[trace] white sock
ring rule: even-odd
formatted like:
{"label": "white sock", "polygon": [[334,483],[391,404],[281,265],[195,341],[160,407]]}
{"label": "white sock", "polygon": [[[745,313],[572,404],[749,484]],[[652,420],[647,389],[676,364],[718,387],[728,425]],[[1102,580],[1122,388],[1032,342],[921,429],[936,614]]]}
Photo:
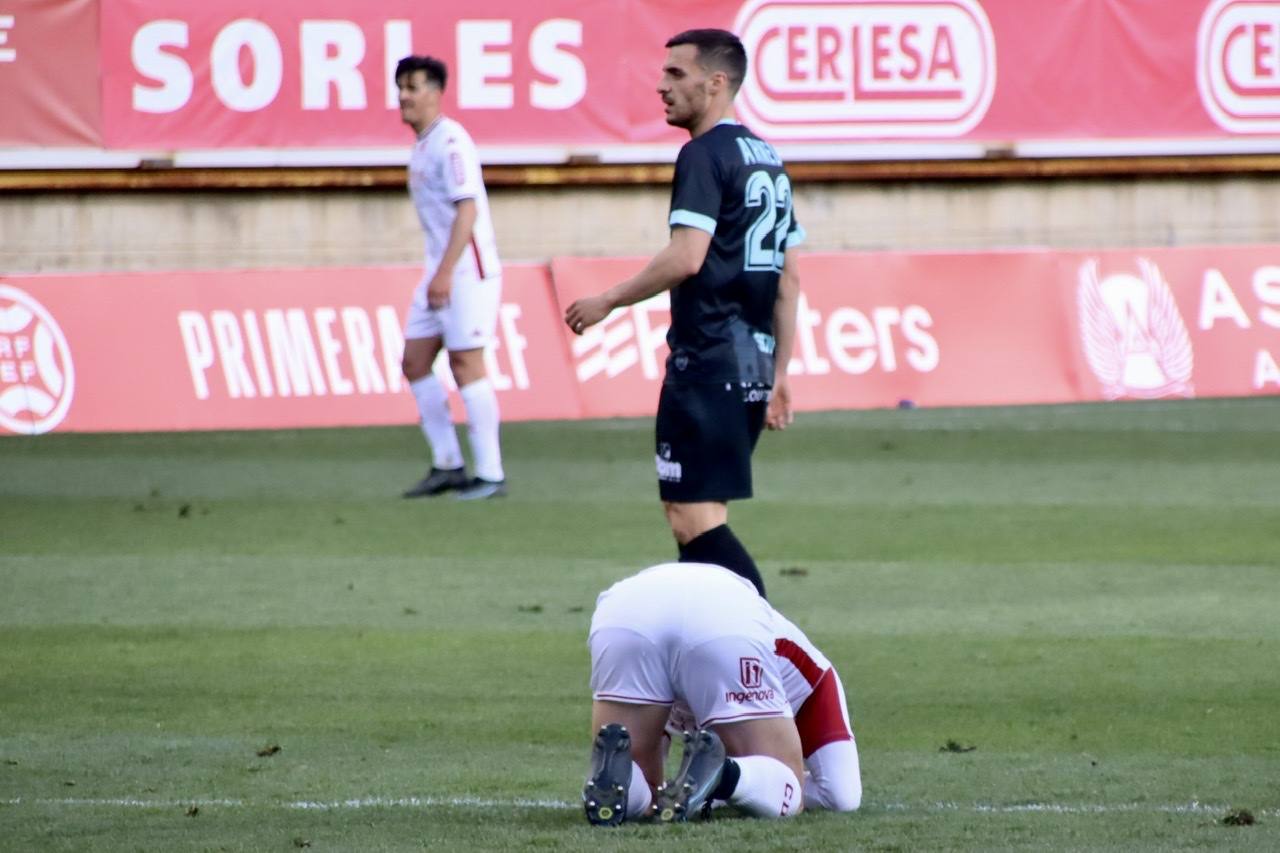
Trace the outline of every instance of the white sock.
{"label": "white sock", "polygon": [[804,808],[820,808],[843,812],[853,811],[859,808],[863,794],[860,776],[860,766],[856,743],[850,740],[829,743],[814,751],[805,761],[807,771],[803,789]]}
{"label": "white sock", "polygon": [[652,791],[639,765],[633,761],[631,779],[628,794],[626,813],[629,819],[637,819],[644,816],[652,803]]}
{"label": "white sock", "polygon": [[773,818],[794,816],[802,810],[801,787],[795,775],[787,765],[772,757],[757,755],[733,758],[741,770],[739,781],[729,801],[734,805],[756,817]]}
{"label": "white sock", "polygon": [[488,378],[475,381],[459,389],[467,412],[468,420],[468,434],[477,476],[485,480],[500,481],[505,479],[501,458],[499,439],[500,414],[496,394]]}
{"label": "white sock", "polygon": [[449,410],[447,394],[442,384],[432,373],[411,383],[410,388],[417,403],[422,431],[433,453],[434,466],[443,469],[455,469],[463,467],[464,463],[457,435]]}

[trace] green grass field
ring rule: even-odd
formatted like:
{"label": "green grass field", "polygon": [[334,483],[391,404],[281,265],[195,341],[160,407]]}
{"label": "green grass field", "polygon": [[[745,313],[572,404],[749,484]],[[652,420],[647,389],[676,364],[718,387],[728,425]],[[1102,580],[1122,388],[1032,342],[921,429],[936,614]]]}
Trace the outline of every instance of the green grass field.
{"label": "green grass field", "polygon": [[[857,815],[806,814],[786,824],[725,817],[698,824],[591,830],[577,804],[589,747],[586,630],[597,591],[618,578],[675,553],[655,497],[650,421],[514,424],[503,429],[511,496],[502,502],[402,501],[397,493],[420,476],[426,451],[415,428],[212,434],[12,437],[0,440],[0,850],[80,850],[1001,850],[1280,850],[1280,398],[1056,407],[890,411],[805,415],[784,435],[766,435],[757,454],[757,499],[733,506],[732,524],[762,565],[772,601],[810,634],[842,671],[858,733],[867,798]],[[1257,823],[1233,827],[1223,817],[1244,808]]]}

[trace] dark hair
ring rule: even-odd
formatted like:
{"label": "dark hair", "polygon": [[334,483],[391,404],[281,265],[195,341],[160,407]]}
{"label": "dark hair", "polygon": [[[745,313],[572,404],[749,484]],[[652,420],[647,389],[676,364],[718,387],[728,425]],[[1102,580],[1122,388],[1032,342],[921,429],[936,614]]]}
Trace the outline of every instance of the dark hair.
{"label": "dark hair", "polygon": [[747,67],[747,58],[744,46],[738,37],[731,32],[721,29],[705,28],[687,30],[670,38],[665,46],[669,48],[687,44],[694,45],[697,49],[697,60],[704,68],[714,71],[718,70],[726,73],[732,91],[736,93],[745,78]]}
{"label": "dark hair", "polygon": [[431,56],[419,55],[410,55],[400,60],[396,66],[395,77],[397,81],[404,75],[411,74],[416,71],[423,71],[428,81],[444,91],[447,80],[447,68],[444,62]]}

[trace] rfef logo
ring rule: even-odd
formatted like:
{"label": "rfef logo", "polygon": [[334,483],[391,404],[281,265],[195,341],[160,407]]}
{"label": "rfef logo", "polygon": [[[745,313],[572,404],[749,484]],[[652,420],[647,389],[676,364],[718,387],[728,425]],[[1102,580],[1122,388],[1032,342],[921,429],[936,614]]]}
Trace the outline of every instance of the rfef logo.
{"label": "rfef logo", "polygon": [[1259,0],[1214,0],[1203,13],[1198,31],[1197,84],[1202,102],[1213,120],[1224,129],[1236,133],[1272,133],[1280,131],[1280,2],[1263,2]]}
{"label": "rfef logo", "polygon": [[0,427],[15,433],[36,434],[52,431],[63,420],[70,406],[74,391],[74,370],[69,347],[61,330],[51,314],[29,294],[12,286],[0,285]]}
{"label": "rfef logo", "polygon": [[751,0],[740,9],[734,25],[748,52],[748,73],[737,102],[747,123],[763,135],[779,139],[829,140],[903,136],[954,137],[970,132],[985,115],[994,93],[996,78],[995,40],[991,25],[977,0],[919,0],[827,2],[792,0]]}
{"label": "rfef logo", "polygon": [[1091,369],[1101,384],[1104,397],[1109,400],[1124,397],[1153,398],[1175,394],[1195,396],[1192,384],[1193,352],[1187,329],[1169,286],[1154,263],[1144,258],[1138,258],[1141,278],[1128,273],[1116,273],[1100,279],[1097,260],[1089,260],[1079,269],[1077,298],[1084,355]]}

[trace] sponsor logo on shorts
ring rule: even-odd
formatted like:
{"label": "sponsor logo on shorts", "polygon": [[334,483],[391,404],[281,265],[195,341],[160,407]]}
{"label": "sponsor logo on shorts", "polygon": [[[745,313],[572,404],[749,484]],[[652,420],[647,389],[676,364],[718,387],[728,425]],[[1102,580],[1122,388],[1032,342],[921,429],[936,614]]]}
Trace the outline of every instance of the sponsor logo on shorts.
{"label": "sponsor logo on shorts", "polygon": [[772,687],[765,689],[740,691],[726,691],[725,696],[725,702],[730,702],[739,704],[770,701],[774,699],[776,692]]}
{"label": "sponsor logo on shorts", "polygon": [[777,692],[772,688],[763,688],[763,667],[759,658],[753,657],[740,657],[739,662],[739,675],[740,681],[745,689],[741,691],[730,690],[725,692],[725,701],[741,704],[773,701]]}
{"label": "sponsor logo on shorts", "polygon": [[671,460],[672,451],[669,443],[663,442],[659,444],[655,460],[658,478],[659,480],[671,482],[682,482],[682,466],[680,462]]}

